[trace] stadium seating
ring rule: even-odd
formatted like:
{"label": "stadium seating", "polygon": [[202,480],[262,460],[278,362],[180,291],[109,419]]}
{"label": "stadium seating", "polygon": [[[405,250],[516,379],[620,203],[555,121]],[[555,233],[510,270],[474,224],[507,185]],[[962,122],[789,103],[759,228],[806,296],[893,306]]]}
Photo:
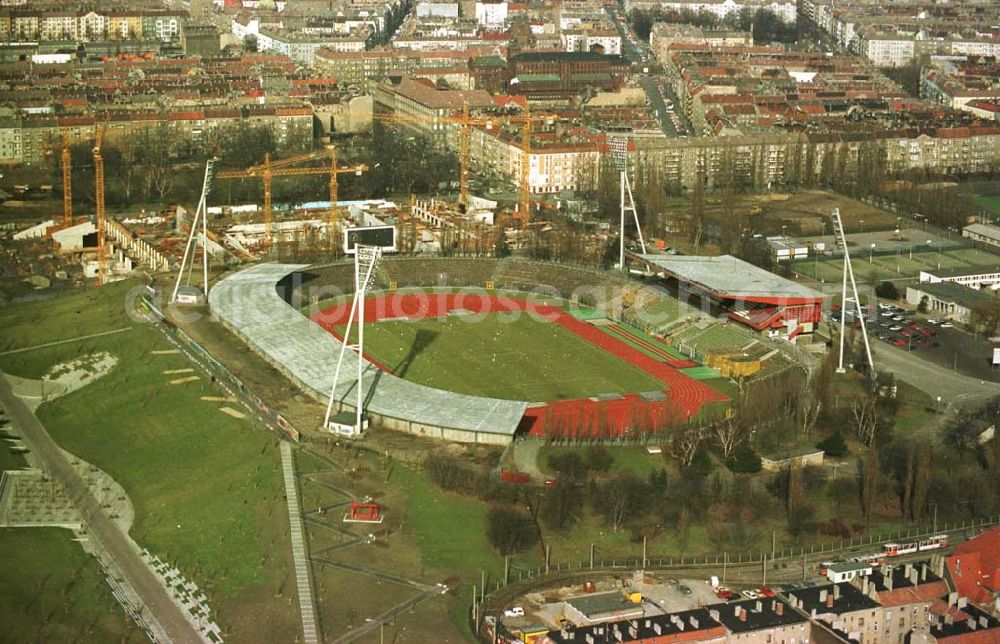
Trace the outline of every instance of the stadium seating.
{"label": "stadium seating", "polygon": [[623,278],[587,268],[568,265],[538,262],[519,259],[507,259],[501,263],[494,277],[496,285],[501,288],[528,290],[540,287],[551,287],[563,296],[568,298],[581,287],[603,287],[624,284]]}
{"label": "stadium seating", "polygon": [[396,283],[398,287],[471,286],[484,287],[493,277],[499,261],[490,259],[434,258],[394,258],[383,261],[383,272],[387,281]]}

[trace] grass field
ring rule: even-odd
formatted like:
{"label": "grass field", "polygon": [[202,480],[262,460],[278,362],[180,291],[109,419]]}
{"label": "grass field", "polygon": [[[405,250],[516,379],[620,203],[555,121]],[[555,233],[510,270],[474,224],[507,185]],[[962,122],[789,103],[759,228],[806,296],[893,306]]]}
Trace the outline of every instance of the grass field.
{"label": "grass field", "polygon": [[1000,196],[995,195],[991,196],[982,195],[978,195],[973,198],[973,202],[977,205],[990,210],[996,213],[1000,213]]}
{"label": "grass field", "polygon": [[[192,367],[182,355],[151,355],[151,350],[172,348],[155,329],[138,324],[128,332],[0,357],[0,367],[19,376],[38,376],[54,364],[82,354],[106,351],[118,357],[118,364],[108,375],[80,390],[42,406],[37,413],[58,444],[106,471],[127,489],[137,512],[131,536],[142,546],[179,567],[186,576],[204,588],[228,639],[290,640],[298,619],[287,598],[274,597],[291,564],[276,438],[219,411],[220,404],[201,400],[201,396],[218,396],[222,392],[203,380],[172,386],[164,371]],[[25,346],[132,324],[124,314],[124,298],[131,285],[121,284],[0,311],[4,346]]]}
{"label": "grass field", "polygon": [[145,642],[147,637],[129,623],[124,612],[114,599],[97,561],[85,553],[68,530],[55,528],[2,528],[0,535],[0,642]]}
{"label": "grass field", "polygon": [[556,324],[540,322],[523,315],[512,321],[499,314],[490,314],[472,323],[455,316],[408,321],[400,319],[379,321],[365,326],[366,353],[398,376],[424,385],[461,393],[516,400],[539,401],[581,398],[608,392],[632,392],[662,390],[663,384],[643,371],[600,349]]}
{"label": "grass field", "polygon": [[[969,248],[939,252],[914,250],[911,257],[908,247],[904,246],[898,255],[874,255],[870,263],[868,253],[856,250],[852,252],[852,263],[856,277],[860,281],[869,281],[874,271],[877,280],[889,280],[903,278],[916,278],[921,270],[930,270],[992,266],[1000,265],[1000,257],[982,250]],[[810,259],[793,262],[793,270],[803,275],[828,282],[835,282],[841,279],[843,262],[841,258],[815,260]]]}

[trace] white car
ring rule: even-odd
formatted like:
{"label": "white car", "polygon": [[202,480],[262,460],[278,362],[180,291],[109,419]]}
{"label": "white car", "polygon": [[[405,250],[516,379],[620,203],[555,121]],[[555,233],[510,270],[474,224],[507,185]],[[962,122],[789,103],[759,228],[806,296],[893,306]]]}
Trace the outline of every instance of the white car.
{"label": "white car", "polygon": [[522,617],[526,614],[523,608],[519,606],[516,606],[511,608],[504,611],[504,615],[507,617]]}
{"label": "white car", "polygon": [[928,318],[927,323],[933,325],[940,325],[942,321],[935,319],[929,319]]}
{"label": "white car", "polygon": [[752,590],[742,590],[741,595],[748,599],[752,600],[757,599],[759,595],[756,591]]}
{"label": "white car", "polygon": [[949,322],[942,322],[940,325],[941,328],[953,328],[953,324]]}

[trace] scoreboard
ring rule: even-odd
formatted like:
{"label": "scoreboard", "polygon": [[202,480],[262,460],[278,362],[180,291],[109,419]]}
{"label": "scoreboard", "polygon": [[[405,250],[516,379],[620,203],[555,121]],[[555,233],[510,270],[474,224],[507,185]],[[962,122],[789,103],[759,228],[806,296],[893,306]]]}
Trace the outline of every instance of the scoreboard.
{"label": "scoreboard", "polygon": [[346,254],[354,254],[358,245],[378,247],[385,253],[395,252],[397,248],[396,228],[390,225],[385,226],[378,226],[351,228],[346,228],[343,232],[344,237],[343,241],[344,245],[343,249]]}

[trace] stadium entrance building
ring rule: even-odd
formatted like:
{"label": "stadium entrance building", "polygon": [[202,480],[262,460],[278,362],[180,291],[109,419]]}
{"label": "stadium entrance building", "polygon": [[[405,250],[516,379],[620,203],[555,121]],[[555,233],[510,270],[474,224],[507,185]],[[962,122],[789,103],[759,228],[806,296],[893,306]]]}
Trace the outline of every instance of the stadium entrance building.
{"label": "stadium entrance building", "polygon": [[772,337],[794,341],[799,335],[812,333],[822,318],[822,304],[826,295],[809,287],[776,275],[730,255],[713,257],[654,254],[634,254],[632,259],[645,265],[648,269],[666,280],[677,280],[679,298],[686,301],[685,292],[698,295],[701,299],[724,312],[727,317]]}

